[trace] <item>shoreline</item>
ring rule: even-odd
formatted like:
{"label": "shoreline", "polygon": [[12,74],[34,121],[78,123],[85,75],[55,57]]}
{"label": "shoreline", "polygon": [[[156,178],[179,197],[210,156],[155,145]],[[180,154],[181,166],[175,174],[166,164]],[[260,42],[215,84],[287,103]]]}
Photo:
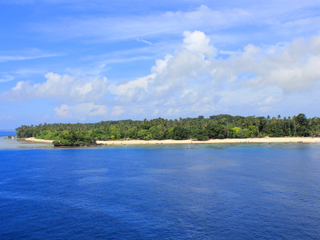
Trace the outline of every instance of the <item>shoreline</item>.
{"label": "shoreline", "polygon": [[320,143],[320,138],[298,137],[280,137],[276,138],[255,138],[237,139],[239,138],[231,139],[211,139],[206,141],[188,140],[136,140],[132,140],[102,141],[95,141],[99,145],[146,145],[151,144],[149,145],[156,144],[215,144],[238,143]]}
{"label": "shoreline", "polygon": [[[165,140],[117,140],[103,141],[99,140],[95,142],[98,145],[136,145],[169,144],[214,144],[237,143],[320,143],[320,137],[315,138],[307,137],[276,137],[274,138],[245,138],[241,139],[237,138],[233,139],[211,139],[206,141],[188,140],[169,140],[171,139]],[[42,143],[51,143],[52,145],[53,140],[36,139],[33,137],[23,139],[26,141]]]}
{"label": "shoreline", "polygon": [[51,143],[55,140],[49,140],[41,139],[37,139],[33,137],[29,137],[31,138],[22,138],[22,140],[33,142],[44,143]]}
{"label": "shoreline", "polygon": [[[213,144],[236,143],[320,143],[320,137],[315,138],[307,137],[276,137],[274,138],[234,138],[216,139],[212,139],[205,141],[200,141],[188,139],[189,140],[174,140],[170,139],[164,140],[121,140],[99,141],[101,140],[96,141],[97,146],[98,145],[138,145],[169,144],[171,145],[176,144]],[[29,138],[24,138],[25,141],[35,142],[42,143],[51,143],[54,141],[52,140],[36,139],[33,137]]]}

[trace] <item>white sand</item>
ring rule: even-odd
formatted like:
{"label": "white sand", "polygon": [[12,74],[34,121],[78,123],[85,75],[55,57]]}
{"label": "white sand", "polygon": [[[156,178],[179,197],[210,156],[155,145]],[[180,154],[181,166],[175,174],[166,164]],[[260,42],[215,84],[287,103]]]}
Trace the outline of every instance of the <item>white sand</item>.
{"label": "white sand", "polygon": [[23,140],[28,141],[34,142],[45,143],[51,143],[55,140],[47,140],[41,139],[37,139],[33,137],[29,137],[31,138],[26,138]]}
{"label": "white sand", "polygon": [[[302,137],[280,137],[276,138],[252,138],[240,139],[236,138],[234,139],[213,139],[205,141],[187,140],[120,140],[100,141],[96,141],[97,144],[108,145],[137,145],[160,144],[213,144],[236,143],[320,143],[320,138]],[[52,143],[54,140],[35,139],[34,137],[24,139],[27,141],[43,143]]]}
{"label": "white sand", "polygon": [[98,144],[113,145],[130,145],[153,144],[210,144],[237,143],[320,143],[320,138],[298,137],[280,137],[278,138],[258,138],[236,139],[213,139],[206,141],[184,140],[125,140],[103,141],[99,141],[95,142]]}

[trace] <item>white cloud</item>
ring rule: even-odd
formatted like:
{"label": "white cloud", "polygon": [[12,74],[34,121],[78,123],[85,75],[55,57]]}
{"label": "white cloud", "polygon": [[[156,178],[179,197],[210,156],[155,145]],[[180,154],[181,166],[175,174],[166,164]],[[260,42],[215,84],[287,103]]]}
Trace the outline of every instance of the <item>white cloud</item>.
{"label": "white cloud", "polygon": [[152,43],[146,40],[142,39],[135,39],[138,41],[145,43],[149,45],[152,45]]}
{"label": "white cloud", "polygon": [[[197,31],[193,32],[184,32],[184,43],[181,50],[175,51],[174,55],[167,55],[162,59],[156,60],[156,64],[151,69],[152,74],[118,86],[113,85],[109,87],[109,92],[117,95],[116,100],[123,104],[129,103],[132,104],[142,104],[147,101],[149,104],[154,101],[158,101],[158,104],[169,105],[180,105],[178,104],[189,105],[201,100],[207,104],[215,102],[215,95],[211,80],[213,79],[208,76],[210,73],[210,67],[217,52],[216,48],[209,44],[210,40],[203,32]],[[210,94],[206,93],[210,89]]]}
{"label": "white cloud", "polygon": [[6,82],[11,81],[15,78],[14,77],[10,75],[3,75],[5,76],[1,76],[0,80],[0,84],[2,82]]}
{"label": "white cloud", "polygon": [[61,54],[51,53],[47,53],[38,49],[31,49],[22,52],[16,53],[11,52],[11,54],[9,55],[2,55],[3,53],[0,55],[0,64],[1,62],[16,61],[29,60],[34,59],[52,57],[61,56]]}
{"label": "white cloud", "polygon": [[61,105],[61,106],[59,109],[58,107],[54,109],[56,113],[59,117],[66,118],[70,118],[74,117],[70,114],[69,113],[69,107],[65,104]]}
{"label": "white cloud", "polygon": [[[78,15],[56,18],[52,21],[48,22],[44,21],[40,24],[33,24],[32,30],[44,33],[51,39],[63,39],[78,38],[86,42],[99,42],[124,40],[135,40],[144,42],[148,44],[158,41],[162,41],[170,36],[171,41],[184,31],[188,30],[192,31],[199,30],[207,33],[216,44],[224,44],[228,42],[234,44],[246,41],[254,41],[259,42],[263,39],[267,41],[272,42],[280,36],[288,36],[295,37],[304,35],[309,36],[319,29],[319,15],[318,10],[320,6],[319,1],[313,0],[303,2],[296,0],[289,1],[285,0],[256,1],[251,0],[239,2],[235,1],[228,3],[214,3],[211,1],[189,1],[191,9],[183,11],[176,10],[170,11],[161,11],[157,10],[151,14],[147,11],[148,15],[142,13],[142,12],[126,14],[126,9],[123,14],[113,15],[107,14],[108,18],[103,15],[91,15],[89,14],[84,17]],[[100,9],[108,9],[111,3],[89,1],[90,3],[85,2],[77,3],[75,9],[85,8],[91,5]],[[183,2],[178,3],[176,1],[163,4],[171,9],[185,9],[187,5]],[[150,2],[141,3],[152,8],[159,4]],[[168,7],[168,4],[172,4],[172,7]],[[71,3],[69,7],[74,6]]]}
{"label": "white cloud", "polygon": [[[150,69],[154,74],[117,86],[113,86],[109,89],[111,93],[117,94],[116,100],[118,105],[148,105],[152,113],[156,107],[160,112],[170,115],[180,112],[209,112],[217,109],[217,104],[221,103],[233,105],[249,104],[253,107],[260,108],[273,105],[281,101],[286,94],[298,94],[302,92],[315,91],[320,81],[320,58],[319,54],[320,34],[309,39],[297,39],[290,43],[280,43],[272,46],[258,47],[251,44],[245,46],[241,52],[231,52],[229,57],[223,59],[215,57],[217,50],[209,43],[210,39],[202,32],[184,32],[185,39],[182,49],[175,51],[174,55],[168,55],[163,59],[156,60],[156,64]],[[165,112],[158,109],[165,108]]]}
{"label": "white cloud", "polygon": [[119,106],[114,106],[112,111],[111,116],[117,117],[123,114],[124,112],[123,107]]}
{"label": "white cloud", "polygon": [[304,39],[299,39],[287,44],[281,48],[274,46],[263,48],[259,48],[249,45],[245,47],[243,53],[236,55],[231,55],[231,57],[225,60],[212,63],[212,68],[219,70],[212,75],[220,79],[227,79],[235,76],[238,81],[240,74],[246,80],[243,84],[250,87],[261,88],[272,85],[275,85],[281,88],[284,92],[289,93],[312,90],[320,79],[320,69],[317,67],[320,63],[320,57],[317,50],[314,50],[314,42],[319,41],[320,35],[313,37],[312,42]]}
{"label": "white cloud", "polygon": [[60,108],[55,108],[56,115],[63,118],[75,118],[80,120],[84,120],[90,117],[102,116],[106,116],[107,112],[108,112],[106,106],[102,105],[96,105],[93,103],[82,103],[72,106],[68,106],[65,104],[61,105]]}
{"label": "white cloud", "polygon": [[0,95],[0,99],[8,101],[25,101],[30,99],[41,98],[55,98],[66,101],[77,102],[81,102],[102,101],[107,93],[107,80],[105,77],[101,79],[95,78],[83,78],[67,75],[61,75],[53,73],[49,73],[44,76],[47,80],[43,83],[39,83],[33,84],[29,81],[20,81],[9,91],[5,92]]}
{"label": "white cloud", "polygon": [[293,32],[301,34],[302,33],[308,32],[312,32],[317,31],[320,27],[320,17],[318,16],[314,17],[308,17],[296,19],[292,21],[288,21],[283,23],[279,23],[274,26],[278,29],[279,33],[280,32],[283,34],[289,34]]}
{"label": "white cloud", "polygon": [[4,72],[0,72],[0,83],[7,82],[14,80],[18,78],[28,78],[28,77],[37,75],[39,76],[43,76],[46,72],[45,70],[29,68],[21,68],[13,71]]}
{"label": "white cloud", "polygon": [[127,116],[139,116],[143,114],[174,117],[180,114],[210,114],[215,111],[225,112],[231,109],[241,109],[248,108],[263,112],[286,101],[289,95],[296,95],[319,91],[320,77],[320,34],[308,39],[299,38],[289,43],[280,43],[269,46],[257,46],[249,44],[239,51],[230,53],[225,59],[217,55],[218,51],[210,42],[210,38],[200,31],[184,32],[184,40],[182,46],[172,54],[167,55],[162,59],[158,59],[151,69],[151,74],[131,81],[124,81],[118,84],[108,84],[107,79],[90,78],[50,73],[46,75],[47,80],[43,83],[32,84],[26,81],[20,81],[9,91],[1,94],[1,99],[9,101],[39,98],[51,98],[70,103],[81,103],[74,106],[63,105],[55,110],[57,115],[63,117],[77,117],[82,119],[86,116],[101,116],[107,113],[100,103],[113,107],[110,117]]}
{"label": "white cloud", "polygon": [[134,92],[135,89],[142,89],[147,92],[148,84],[155,76],[155,74],[152,74],[145,77],[139,78],[133,81],[128,82],[119,86],[116,86],[113,84],[109,86],[109,90],[114,94],[119,95],[125,95],[130,98]]}
{"label": "white cloud", "polygon": [[211,44],[210,46],[210,38],[206,36],[203,32],[197,31],[191,32],[186,30],[183,34],[184,38],[185,37],[183,41],[184,43],[184,47],[190,52],[192,52],[202,54],[208,57],[213,57],[216,55],[217,51]]}
{"label": "white cloud", "polygon": [[159,114],[160,110],[156,108],[154,111],[153,115],[156,116]]}
{"label": "white cloud", "polygon": [[149,15],[142,15],[130,16],[129,18],[121,17],[91,17],[83,19],[69,19],[63,22],[57,21],[53,24],[39,24],[35,26],[35,30],[43,32],[50,32],[57,36],[64,38],[67,37],[82,37],[99,39],[103,41],[110,41],[122,39],[145,39],[145,37],[152,37],[167,34],[179,34],[186,29],[194,30],[199,28],[214,29],[222,29],[227,27],[234,26],[252,19],[252,15],[246,11],[241,9],[229,9],[220,11],[214,10],[204,5],[202,5],[193,10],[185,12],[178,11],[174,12],[169,12],[171,11]]}

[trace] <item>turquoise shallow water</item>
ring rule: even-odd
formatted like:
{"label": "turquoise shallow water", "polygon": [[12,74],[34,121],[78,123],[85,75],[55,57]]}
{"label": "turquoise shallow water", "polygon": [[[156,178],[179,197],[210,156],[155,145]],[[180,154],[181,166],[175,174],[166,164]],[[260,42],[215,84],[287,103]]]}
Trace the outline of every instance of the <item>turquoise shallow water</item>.
{"label": "turquoise shallow water", "polygon": [[106,147],[81,149],[60,149],[37,147],[4,149],[0,151],[0,239],[235,239],[320,239],[320,144],[274,144],[248,145],[229,145],[221,149],[215,149],[208,145],[201,145],[189,150],[187,145],[177,146]]}
{"label": "turquoise shallow water", "polygon": [[12,149],[38,149],[49,148],[53,148],[53,146],[52,144],[42,143],[35,143],[18,139],[6,139],[7,137],[9,135],[6,135],[6,137],[0,137],[0,152],[1,150]]}

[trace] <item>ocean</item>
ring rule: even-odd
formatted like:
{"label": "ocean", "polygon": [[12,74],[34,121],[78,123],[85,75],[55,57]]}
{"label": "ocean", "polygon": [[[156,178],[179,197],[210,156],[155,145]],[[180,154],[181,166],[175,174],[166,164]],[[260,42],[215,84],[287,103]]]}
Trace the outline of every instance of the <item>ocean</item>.
{"label": "ocean", "polygon": [[0,239],[7,239],[292,239],[320,239],[320,144],[231,144],[217,150],[210,145],[198,145],[130,146],[56,149],[44,144],[22,145],[14,148],[0,143]]}
{"label": "ocean", "polygon": [[9,135],[14,136],[16,136],[16,132],[14,131],[0,130],[0,137],[8,137]]}

